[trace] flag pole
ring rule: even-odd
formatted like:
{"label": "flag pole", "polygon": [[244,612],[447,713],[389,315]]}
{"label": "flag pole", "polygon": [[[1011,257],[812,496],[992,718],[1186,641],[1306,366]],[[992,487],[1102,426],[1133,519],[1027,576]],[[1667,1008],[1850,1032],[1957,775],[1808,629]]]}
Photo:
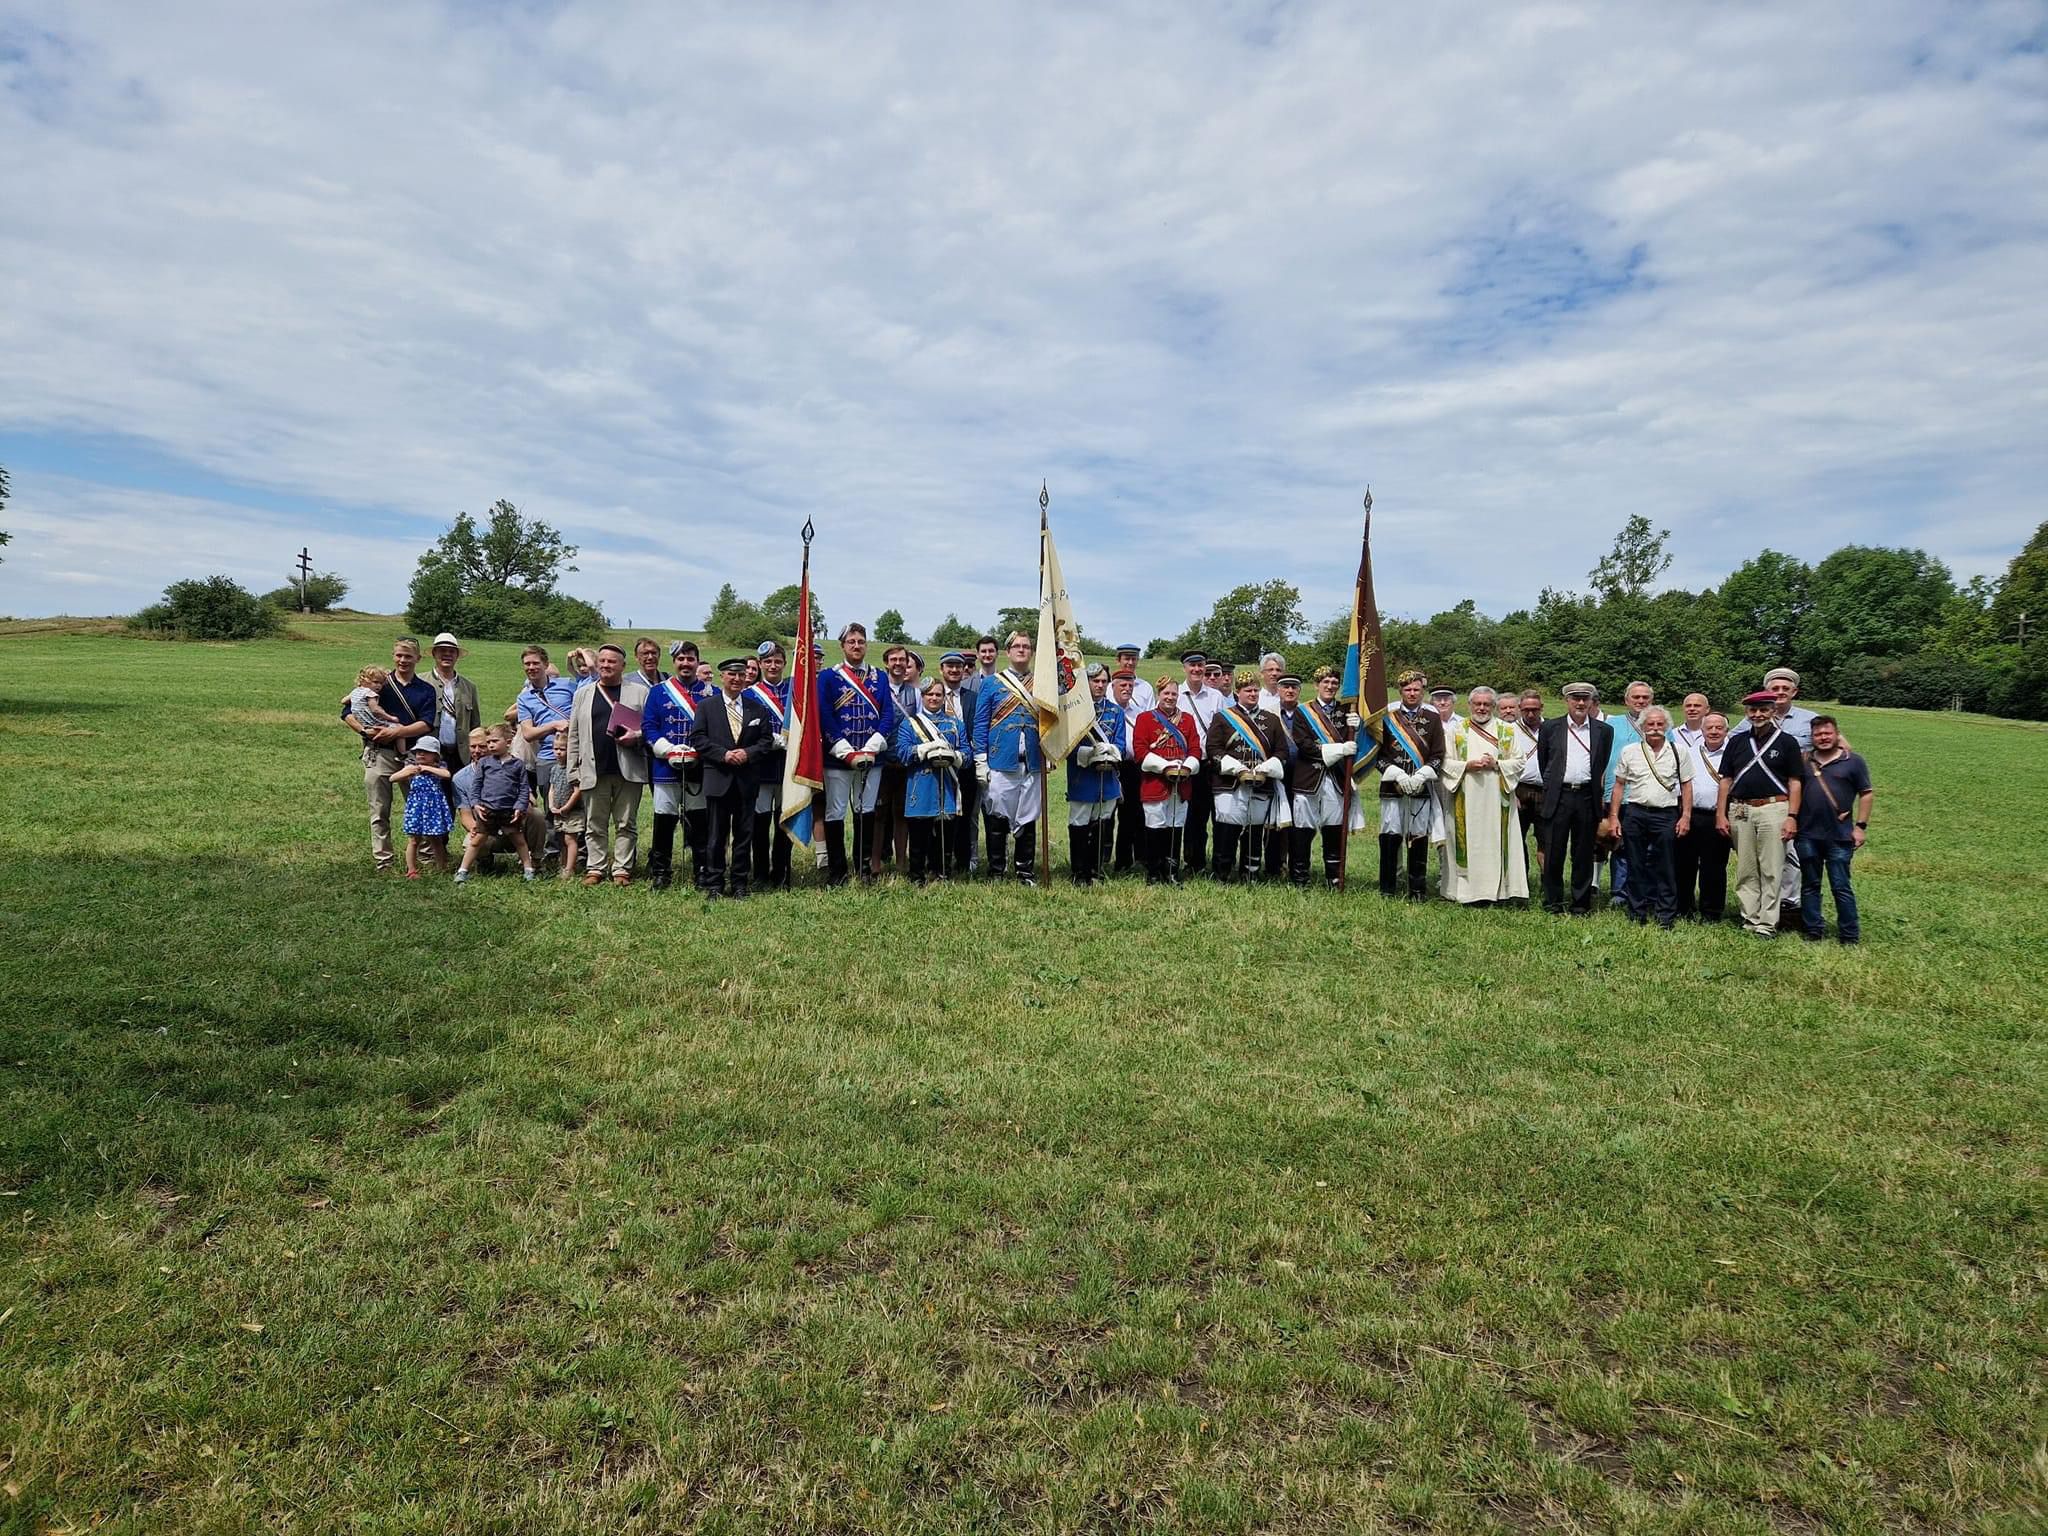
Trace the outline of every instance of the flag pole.
{"label": "flag pole", "polygon": [[[1340,895],[1348,890],[1348,858],[1352,834],[1349,822],[1354,797],[1355,776],[1348,763],[1345,768],[1340,828],[1340,857],[1338,889]],[[1373,501],[1369,484],[1364,495],[1364,530],[1361,565],[1354,591],[1354,630],[1362,617],[1360,604],[1368,599],[1366,553],[1369,549],[1370,519]],[[1363,704],[1367,671],[1365,660],[1361,657],[1358,670],[1359,696],[1353,700],[1354,710],[1361,718],[1360,730],[1368,729],[1367,713]],[[1357,754],[1354,740],[1354,759]]]}
{"label": "flag pole", "polygon": [[[1052,847],[1049,820],[1049,780],[1051,763],[1044,749],[1043,730],[1039,734],[1041,749],[1041,802],[1039,812],[1042,884],[1050,892],[1054,883],[1052,867]],[[1040,557],[1042,590],[1044,585],[1046,565],[1046,546],[1049,535],[1049,493],[1046,483],[1042,481],[1039,503],[1041,510],[1041,534]]]}

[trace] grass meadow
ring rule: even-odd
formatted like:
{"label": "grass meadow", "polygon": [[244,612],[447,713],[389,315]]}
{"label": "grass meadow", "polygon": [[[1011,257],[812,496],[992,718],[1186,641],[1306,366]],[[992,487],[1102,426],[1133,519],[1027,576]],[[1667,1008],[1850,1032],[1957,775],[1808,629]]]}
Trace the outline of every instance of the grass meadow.
{"label": "grass meadow", "polygon": [[[355,753],[333,716],[358,664],[387,658],[393,621],[338,618],[259,645],[176,645],[27,624],[0,628],[0,758],[12,799],[0,909],[0,1529],[12,1532],[1952,1532],[2012,1536],[2048,1530],[2043,1224],[2046,730],[1992,719],[1844,712],[1879,786],[1871,843],[1856,863],[1867,941],[1859,950],[1488,912],[1275,889],[810,889],[708,907],[687,893],[374,877]],[[512,698],[517,648],[493,644],[466,658],[490,712]]]}

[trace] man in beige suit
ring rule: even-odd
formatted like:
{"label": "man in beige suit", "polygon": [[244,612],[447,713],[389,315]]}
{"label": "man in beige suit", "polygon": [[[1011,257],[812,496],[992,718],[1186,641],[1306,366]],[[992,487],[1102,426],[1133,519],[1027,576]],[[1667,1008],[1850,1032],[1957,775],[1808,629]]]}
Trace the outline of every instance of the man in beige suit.
{"label": "man in beige suit", "polygon": [[650,777],[648,755],[639,720],[648,700],[648,689],[639,677],[626,675],[626,655],[617,645],[605,644],[597,650],[595,683],[576,692],[567,732],[566,772],[581,786],[587,821],[584,885],[600,885],[608,875],[619,886],[630,884],[635,863],[637,814],[641,794]]}

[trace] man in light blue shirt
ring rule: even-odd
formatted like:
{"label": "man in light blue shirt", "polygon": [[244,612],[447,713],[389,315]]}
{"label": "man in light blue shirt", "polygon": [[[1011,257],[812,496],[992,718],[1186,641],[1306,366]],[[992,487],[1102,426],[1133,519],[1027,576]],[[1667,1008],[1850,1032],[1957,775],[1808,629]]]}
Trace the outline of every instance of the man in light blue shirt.
{"label": "man in light blue shirt", "polygon": [[[1630,743],[1643,740],[1638,724],[1643,711],[1654,702],[1654,690],[1646,681],[1637,680],[1629,683],[1624,691],[1625,713],[1605,717],[1614,734],[1602,788],[1603,804],[1611,800],[1616,769],[1623,750]],[[1610,906],[1619,907],[1626,905],[1627,863],[1618,848],[1611,859]]]}

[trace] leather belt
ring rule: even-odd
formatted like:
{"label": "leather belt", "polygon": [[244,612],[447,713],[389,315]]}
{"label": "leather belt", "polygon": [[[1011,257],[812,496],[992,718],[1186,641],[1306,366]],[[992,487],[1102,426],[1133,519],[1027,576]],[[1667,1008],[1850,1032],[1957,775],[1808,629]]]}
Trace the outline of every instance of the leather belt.
{"label": "leather belt", "polygon": [[1735,802],[1750,807],[1758,807],[1778,803],[1789,803],[1789,795],[1775,795],[1766,797],[1741,799]]}

